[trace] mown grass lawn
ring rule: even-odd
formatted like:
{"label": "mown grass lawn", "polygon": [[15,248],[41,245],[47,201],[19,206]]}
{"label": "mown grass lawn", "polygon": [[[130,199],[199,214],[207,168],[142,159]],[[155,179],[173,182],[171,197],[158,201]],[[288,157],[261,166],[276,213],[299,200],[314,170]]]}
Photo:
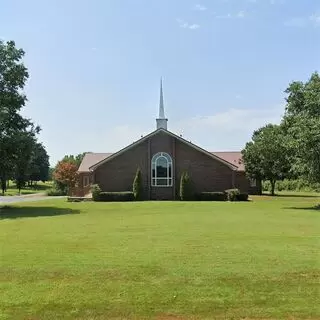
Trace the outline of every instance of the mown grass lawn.
{"label": "mown grass lawn", "polygon": [[[13,182],[10,182],[10,184],[5,193],[4,196],[10,196],[25,195],[41,193],[45,193],[53,188],[53,184],[52,182],[48,182],[42,183],[44,182],[39,182],[35,185],[31,187],[25,187],[20,190],[20,194],[16,186]],[[1,190],[0,192],[0,196],[2,196]]]}
{"label": "mown grass lawn", "polygon": [[120,203],[68,203],[63,200],[25,204],[0,210],[0,319],[87,319],[307,319],[320,319],[319,298],[320,257],[319,252],[320,211],[312,209],[320,200],[313,197],[255,197],[251,203],[192,203],[170,202]]}

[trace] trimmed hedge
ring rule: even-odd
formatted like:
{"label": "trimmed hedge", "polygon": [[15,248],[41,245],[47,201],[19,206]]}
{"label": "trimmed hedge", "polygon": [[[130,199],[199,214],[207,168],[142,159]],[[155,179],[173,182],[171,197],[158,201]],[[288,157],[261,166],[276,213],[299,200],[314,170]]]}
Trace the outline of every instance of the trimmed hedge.
{"label": "trimmed hedge", "polygon": [[237,197],[237,201],[248,201],[249,197],[250,196],[246,193],[240,193]]}
{"label": "trimmed hedge", "polygon": [[239,189],[227,189],[229,190],[225,190],[225,192],[227,196],[227,200],[230,201],[235,201],[239,200],[237,199],[240,194],[240,193]]}
{"label": "trimmed hedge", "polygon": [[66,196],[66,192],[64,190],[52,189],[50,190],[49,190],[46,192],[47,196]]}
{"label": "trimmed hedge", "polygon": [[196,195],[196,200],[201,201],[226,201],[227,199],[227,197],[225,193],[223,192],[202,192],[197,194]]}
{"label": "trimmed hedge", "polygon": [[99,197],[99,201],[104,202],[125,202],[134,201],[135,199],[133,192],[129,191],[127,192],[100,192]]}

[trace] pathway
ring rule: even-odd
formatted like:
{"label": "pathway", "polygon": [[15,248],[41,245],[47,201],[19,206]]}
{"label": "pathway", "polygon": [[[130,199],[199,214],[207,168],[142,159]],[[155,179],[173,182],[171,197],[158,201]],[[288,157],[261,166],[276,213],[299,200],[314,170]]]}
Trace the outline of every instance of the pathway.
{"label": "pathway", "polygon": [[54,197],[46,196],[45,194],[37,193],[39,194],[34,194],[18,196],[0,196],[0,205],[3,204],[19,203],[24,202],[29,202],[38,201],[56,199],[63,198],[65,197]]}

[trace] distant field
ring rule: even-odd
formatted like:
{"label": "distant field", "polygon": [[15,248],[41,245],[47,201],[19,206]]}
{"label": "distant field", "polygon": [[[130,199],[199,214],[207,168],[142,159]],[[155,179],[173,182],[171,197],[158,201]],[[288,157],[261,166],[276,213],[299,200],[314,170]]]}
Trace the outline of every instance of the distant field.
{"label": "distant field", "polygon": [[[26,187],[22,189],[21,190],[21,195],[25,195],[39,193],[44,193],[52,188],[53,185],[52,182],[48,182],[42,183],[44,182],[38,182],[37,185],[36,185],[32,187]],[[12,181],[9,185],[9,187],[4,195],[7,196],[12,196],[19,195],[19,190],[18,190],[13,182]],[[0,191],[0,195],[2,195],[1,190]]]}
{"label": "distant field", "polygon": [[320,261],[319,250],[320,211],[314,208],[320,201],[319,197],[306,197],[299,194],[295,196],[253,197],[253,201],[246,203],[145,202],[141,203],[68,203],[64,200],[54,200],[0,209],[0,319],[53,319],[98,319],[297,319],[320,319],[319,298]]}

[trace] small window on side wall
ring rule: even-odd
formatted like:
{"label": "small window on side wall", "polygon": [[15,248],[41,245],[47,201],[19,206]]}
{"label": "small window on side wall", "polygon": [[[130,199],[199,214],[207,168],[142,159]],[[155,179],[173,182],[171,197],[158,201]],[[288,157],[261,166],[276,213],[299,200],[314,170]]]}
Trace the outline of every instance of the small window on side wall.
{"label": "small window on side wall", "polygon": [[250,179],[250,186],[252,187],[256,187],[257,185],[256,179]]}
{"label": "small window on side wall", "polygon": [[83,179],[83,186],[86,187],[90,184],[90,180],[88,176],[84,176]]}

